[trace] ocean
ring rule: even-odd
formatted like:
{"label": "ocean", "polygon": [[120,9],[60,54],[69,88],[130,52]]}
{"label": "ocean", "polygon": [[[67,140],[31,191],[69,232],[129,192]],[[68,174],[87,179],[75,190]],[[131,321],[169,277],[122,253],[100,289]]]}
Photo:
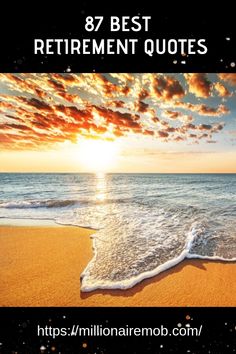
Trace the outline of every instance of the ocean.
{"label": "ocean", "polygon": [[41,173],[0,173],[0,222],[18,219],[24,220],[30,225],[37,221],[39,225],[51,220],[59,224],[94,228],[93,241],[94,255],[81,276],[81,291],[116,288],[123,289],[129,288],[146,278],[151,277],[179,263],[186,258],[198,258],[231,261],[236,261],[236,174],[79,174],[55,173],[51,174]]}

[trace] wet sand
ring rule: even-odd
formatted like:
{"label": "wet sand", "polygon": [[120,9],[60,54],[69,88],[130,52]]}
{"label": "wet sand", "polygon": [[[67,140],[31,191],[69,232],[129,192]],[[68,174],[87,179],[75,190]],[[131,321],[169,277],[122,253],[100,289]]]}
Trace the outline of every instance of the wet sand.
{"label": "wet sand", "polygon": [[39,226],[0,226],[0,306],[179,306],[183,307],[190,306],[236,306],[236,263],[201,260],[185,260],[180,264],[152,278],[145,280],[129,290],[96,291],[89,293],[80,293],[80,275],[93,255],[91,236],[93,231],[77,227]]}

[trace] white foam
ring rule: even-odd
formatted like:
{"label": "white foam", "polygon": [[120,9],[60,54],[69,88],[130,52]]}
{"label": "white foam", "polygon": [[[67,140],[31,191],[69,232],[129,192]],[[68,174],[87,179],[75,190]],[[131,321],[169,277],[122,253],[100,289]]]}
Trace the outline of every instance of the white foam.
{"label": "white foam", "polygon": [[81,292],[89,292],[93,291],[97,289],[127,289],[131,288],[137,284],[144,280],[155,276],[159,274],[164,271],[173,267],[184,260],[187,256],[190,249],[195,236],[195,229],[187,234],[186,246],[180,255],[160,265],[156,268],[150,271],[143,272],[137,276],[127,279],[120,281],[113,282],[106,280],[96,280],[96,284],[91,284],[89,277],[89,270],[90,264],[96,260],[97,253],[96,248],[96,237],[93,237],[93,246],[94,256],[85,269],[81,275],[82,282],[81,287]]}
{"label": "white foam", "polygon": [[120,289],[125,290],[133,287],[137,284],[146,279],[151,278],[175,266],[180,263],[187,258],[191,259],[192,258],[204,259],[222,261],[236,261],[236,258],[229,259],[217,256],[203,256],[195,254],[191,254],[190,251],[195,239],[197,236],[197,231],[194,225],[192,229],[187,235],[186,244],[184,249],[180,255],[160,265],[156,268],[150,271],[144,272],[136,276],[121,281],[117,281],[113,282],[108,280],[101,280],[97,279],[94,283],[90,281],[89,270],[91,263],[96,262],[97,251],[96,248],[96,237],[92,236],[93,242],[93,246],[94,256],[85,269],[81,275],[82,284],[81,285],[81,292],[90,292],[99,289]]}
{"label": "white foam", "polygon": [[87,272],[87,267],[81,275],[82,282],[81,289],[82,292],[88,292],[93,291],[97,289],[128,289],[134,286],[144,280],[153,277],[166,270],[173,267],[179,263],[186,258],[186,250],[184,250],[179,256],[174,259],[170,260],[163,264],[159,266],[155,269],[151,271],[144,272],[134,277],[120,281],[113,282],[105,280],[98,280],[97,279],[96,284],[91,284],[89,281],[89,272]]}
{"label": "white foam", "polygon": [[188,253],[186,257],[190,259],[199,259],[210,260],[221,261],[230,262],[234,262],[236,261],[236,257],[231,258],[227,258],[218,256],[205,256],[196,254]]}

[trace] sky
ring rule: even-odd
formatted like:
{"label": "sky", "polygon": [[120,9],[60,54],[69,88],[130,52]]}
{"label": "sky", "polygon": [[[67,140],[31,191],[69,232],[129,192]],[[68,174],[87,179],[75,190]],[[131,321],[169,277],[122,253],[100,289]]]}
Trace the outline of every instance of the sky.
{"label": "sky", "polygon": [[64,74],[0,74],[0,172],[123,172],[136,173],[140,172],[181,173],[236,173],[236,73],[211,74],[202,73],[168,74],[154,74],[150,73],[136,74],[121,73],[101,74],[94,73],[86,74],[62,73]]}

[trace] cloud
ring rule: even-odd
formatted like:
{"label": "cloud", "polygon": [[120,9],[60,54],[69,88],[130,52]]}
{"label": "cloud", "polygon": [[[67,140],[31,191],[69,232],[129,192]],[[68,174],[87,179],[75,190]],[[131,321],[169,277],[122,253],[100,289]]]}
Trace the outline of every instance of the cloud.
{"label": "cloud", "polygon": [[139,100],[143,100],[150,96],[149,91],[147,89],[143,89],[143,87],[139,93],[138,98],[139,96]]}
{"label": "cloud", "polygon": [[37,99],[38,98],[31,98],[29,99],[25,97],[19,97],[18,100],[24,102],[22,103],[26,103],[29,106],[37,109],[40,110],[51,112],[53,110],[51,106],[45,102]]}
{"label": "cloud", "polygon": [[161,75],[152,78],[152,87],[153,95],[159,99],[168,100],[166,101],[170,100],[182,98],[185,94],[184,90],[179,81],[173,77],[169,76],[159,76]]}
{"label": "cloud", "polygon": [[220,82],[216,82],[214,85],[215,90],[217,91],[219,96],[222,97],[226,97],[231,95],[230,91],[221,83]]}
{"label": "cloud", "polygon": [[169,135],[170,134],[166,131],[158,131],[158,133],[157,133],[159,137],[164,138],[168,137]]}
{"label": "cloud", "polygon": [[186,122],[191,122],[193,121],[193,117],[190,115],[186,115],[181,112],[168,110],[166,110],[163,112],[163,116],[168,118],[171,119],[175,120],[178,119],[179,121]]}
{"label": "cloud", "polygon": [[100,74],[87,74],[85,77],[88,81],[92,82],[93,87],[101,93],[102,92],[104,93],[106,97],[115,97],[117,94],[127,96],[130,91],[130,89],[128,85],[119,84],[115,84],[115,83],[108,80],[104,75]]}
{"label": "cloud", "polygon": [[[174,75],[148,74],[42,74],[0,74],[0,148],[5,149],[37,149],[52,148],[56,144],[68,141],[76,143],[80,137],[87,137],[105,139],[109,140],[138,134],[155,138],[164,142],[172,141],[181,142],[190,139],[200,140],[205,138],[210,140],[212,135],[220,132],[224,127],[224,123],[209,124],[207,117],[218,117],[229,113],[229,109],[224,105],[220,104],[215,107],[211,107],[206,104],[189,102],[187,96],[188,92],[184,90],[181,83]],[[206,117],[197,124],[192,112]],[[223,90],[221,86],[214,86],[216,91]],[[184,97],[184,102],[179,100]]]}
{"label": "cloud", "polygon": [[[5,129],[15,129],[19,131],[30,131],[32,130],[29,126],[21,124],[17,124],[11,123],[13,124],[7,124],[3,125],[2,129],[4,130]],[[0,128],[1,130],[1,126],[0,124]]]}
{"label": "cloud", "polygon": [[16,90],[20,92],[25,92],[30,94],[34,94],[41,98],[46,98],[47,94],[38,84],[34,83],[29,80],[25,80],[25,79],[13,74],[0,74],[0,77],[1,81],[9,83],[8,84],[10,89],[12,90]]}
{"label": "cloud", "polygon": [[189,86],[189,92],[193,93],[196,97],[204,98],[208,98],[211,94],[212,85],[210,81],[208,79],[205,73],[196,73],[192,74],[186,74],[184,75]]}
{"label": "cloud", "polygon": [[111,73],[110,76],[116,79],[117,79],[120,84],[124,84],[125,86],[129,83],[133,83],[133,82],[135,79],[133,75],[129,73]]}
{"label": "cloud", "polygon": [[214,124],[213,127],[212,132],[215,132],[216,133],[220,131],[224,128],[225,124],[223,123],[217,123],[219,124]]}
{"label": "cloud", "polygon": [[70,85],[77,82],[77,77],[72,74],[65,74],[53,73],[55,74],[51,74],[51,77],[66,86],[67,85],[69,84]]}
{"label": "cloud", "polygon": [[217,75],[220,77],[219,78],[224,81],[225,81],[231,85],[236,85],[236,73],[221,73]]}
{"label": "cloud", "polygon": [[49,87],[50,85],[53,89],[61,91],[65,91],[65,86],[61,83],[50,78],[46,81],[48,81]]}
{"label": "cloud", "polygon": [[212,125],[204,124],[200,124],[198,127],[199,130],[211,130],[212,129]]}
{"label": "cloud", "polygon": [[186,139],[182,136],[176,136],[174,139],[174,141],[183,141]]}
{"label": "cloud", "polygon": [[112,124],[122,129],[122,128],[131,129],[134,131],[138,131],[138,132],[142,130],[142,126],[140,122],[139,123],[140,117],[140,116],[136,114],[127,113],[123,113],[119,111],[115,111],[101,107],[94,106],[93,109],[94,107],[95,112],[99,114],[100,117],[104,118],[106,124]]}
{"label": "cloud", "polygon": [[107,102],[107,106],[110,107],[121,108],[125,106],[125,102],[121,100],[115,100],[113,101],[109,101]]}
{"label": "cloud", "polygon": [[217,117],[230,113],[230,111],[225,105],[221,104],[216,107],[211,107],[205,104],[193,104],[189,102],[186,102],[176,101],[173,106],[194,112],[198,113],[199,115],[210,116],[217,116]]}
{"label": "cloud", "polygon": [[182,116],[182,113],[180,112],[167,110],[163,112],[163,115],[168,118],[172,119],[176,119]]}
{"label": "cloud", "polygon": [[152,117],[152,121],[155,123],[161,122],[159,121],[161,120],[157,117]]}
{"label": "cloud", "polygon": [[151,130],[144,130],[143,133],[145,135],[149,135],[154,136],[155,134],[155,132]]}
{"label": "cloud", "polygon": [[134,106],[137,111],[141,113],[143,113],[148,112],[149,106],[150,105],[142,101],[137,101],[139,102],[136,102]]}
{"label": "cloud", "polygon": [[197,112],[202,115],[211,116],[221,116],[225,114],[229,113],[229,109],[224,105],[222,105],[222,104],[215,108],[207,106],[207,105],[202,104],[197,107]]}

